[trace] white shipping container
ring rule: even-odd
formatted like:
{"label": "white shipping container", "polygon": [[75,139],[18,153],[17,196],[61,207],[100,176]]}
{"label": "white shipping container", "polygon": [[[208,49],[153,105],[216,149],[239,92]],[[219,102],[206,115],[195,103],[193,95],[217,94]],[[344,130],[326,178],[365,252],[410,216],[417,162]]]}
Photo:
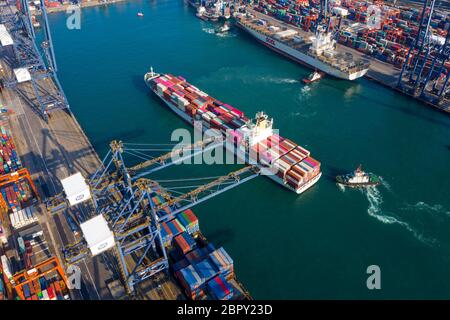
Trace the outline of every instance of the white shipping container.
{"label": "white shipping container", "polygon": [[182,97],[178,99],[178,107],[182,108],[184,111],[185,105],[186,107],[189,103],[189,101]]}
{"label": "white shipping container", "polygon": [[204,92],[199,90],[199,91],[196,93],[202,97],[209,97],[207,96],[209,95]]}
{"label": "white shipping container", "polygon": [[278,39],[282,39],[290,37],[292,37],[298,33],[298,32],[292,29],[289,29],[275,33],[274,37]]}
{"label": "white shipping container", "polygon": [[11,266],[10,262],[6,256],[7,255],[2,255],[1,258],[2,270],[4,274],[5,274],[8,279],[12,277]]}
{"label": "white shipping container", "polygon": [[431,41],[434,45],[435,44],[443,46],[445,43],[445,37],[444,37],[437,35],[433,34],[432,36],[431,34]]}
{"label": "white shipping container", "polygon": [[159,94],[163,94],[163,93],[167,88],[166,86],[160,83],[158,83],[157,86],[157,90]]}
{"label": "white shipping container", "polygon": [[15,216],[17,223],[17,224],[19,227],[23,225],[24,221],[23,223],[23,219],[20,213],[22,212],[20,210],[15,212]]}
{"label": "white shipping container", "polygon": [[42,299],[40,300],[49,300],[49,298],[47,290],[46,289],[42,291]]}
{"label": "white shipping container", "polygon": [[336,14],[344,17],[348,15],[348,10],[344,8],[340,7],[334,7],[332,12]]}
{"label": "white shipping container", "polygon": [[212,119],[211,118],[207,113],[203,113],[201,116],[202,118],[208,122]]}
{"label": "white shipping container", "polygon": [[27,218],[25,210],[23,210],[23,209],[19,211],[19,214],[21,218],[24,225],[30,224],[29,223],[29,219]]}
{"label": "white shipping container", "polygon": [[10,213],[9,218],[10,216],[10,221],[12,226],[15,227],[16,223],[17,223],[15,218],[14,213]]}
{"label": "white shipping container", "polygon": [[280,28],[276,26],[272,26],[272,25],[268,27],[269,30],[273,32],[276,32],[280,30]]}

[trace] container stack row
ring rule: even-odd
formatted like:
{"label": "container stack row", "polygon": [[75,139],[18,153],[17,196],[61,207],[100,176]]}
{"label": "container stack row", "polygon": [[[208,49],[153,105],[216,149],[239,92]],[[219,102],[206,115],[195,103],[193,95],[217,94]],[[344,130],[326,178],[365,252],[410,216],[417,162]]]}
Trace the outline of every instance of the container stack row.
{"label": "container stack row", "polygon": [[48,279],[43,276],[22,285],[22,289],[24,296],[26,300],[64,300],[64,295],[61,286],[65,287],[62,280],[52,279]]}
{"label": "container stack row", "polygon": [[211,97],[207,94],[194,86],[186,82],[184,78],[177,77],[167,74],[160,77],[155,80],[156,90],[165,100],[175,105],[179,109],[190,117],[202,123],[206,128],[216,129],[225,133],[229,130],[233,130],[242,127],[248,119],[243,112],[227,104],[221,102]]}
{"label": "container stack row", "polygon": [[276,175],[292,188],[297,189],[312,179],[320,173],[320,162],[319,162],[310,156],[310,152],[292,141],[284,138],[276,134],[275,134],[254,145],[252,149],[251,157],[255,160],[266,166],[271,167]]}
{"label": "container stack row", "polygon": [[[338,41],[342,44],[365,53],[385,62],[401,67],[406,61],[407,52],[410,46],[414,42],[419,30],[419,22],[422,15],[422,7],[418,8],[402,6],[379,5],[375,7],[372,1],[336,0],[330,2],[331,8],[331,28],[337,28],[340,24],[340,32]],[[260,1],[254,6],[255,10],[271,16],[285,22],[301,28],[306,31],[314,31],[317,22],[320,5],[319,1],[267,0]],[[443,44],[450,26],[450,19],[447,12],[435,8],[431,18],[431,41],[437,44]],[[413,51],[409,63],[417,53]]]}
{"label": "container stack row", "polygon": [[[213,244],[204,242],[204,240],[200,240],[201,236],[198,219],[192,210],[188,209],[176,215],[172,220],[161,223],[160,233],[164,244],[169,253],[174,274],[188,298],[195,300],[206,299],[217,299],[226,300],[234,297],[235,288],[229,282],[235,277],[233,260],[223,248],[216,249]],[[161,197],[153,197],[151,198],[161,200]]]}
{"label": "container stack row", "polygon": [[15,146],[10,133],[6,129],[4,126],[0,126],[1,133],[0,142],[0,175],[9,173],[14,172],[22,168],[22,165],[17,153]]}
{"label": "container stack row", "polygon": [[24,207],[27,202],[33,197],[31,189],[27,181],[26,180],[22,180],[18,182],[14,182],[2,187],[0,190],[1,195],[3,199],[9,208],[13,210],[18,210]]}
{"label": "container stack row", "polygon": [[14,209],[9,215],[11,226],[15,229],[19,229],[32,224],[38,221],[37,215],[36,215],[34,206],[30,206],[23,209]]}
{"label": "container stack row", "polygon": [[222,247],[216,250],[210,245],[204,248],[197,248],[186,254],[184,258],[174,265],[175,276],[181,284],[187,296],[193,300],[206,299],[210,298],[214,299],[227,300],[233,298],[234,287],[229,282],[235,277],[233,265],[233,261],[226,251]]}

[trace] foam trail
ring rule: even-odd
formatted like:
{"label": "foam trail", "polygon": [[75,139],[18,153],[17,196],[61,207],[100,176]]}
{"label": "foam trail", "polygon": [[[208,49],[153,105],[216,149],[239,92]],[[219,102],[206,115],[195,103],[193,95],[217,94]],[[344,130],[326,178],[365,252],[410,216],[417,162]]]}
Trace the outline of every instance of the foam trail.
{"label": "foam trail", "polygon": [[367,211],[369,215],[384,223],[389,224],[398,224],[402,226],[414,235],[415,238],[424,243],[430,245],[435,245],[439,242],[433,238],[427,237],[420,233],[412,227],[407,223],[398,219],[391,215],[386,215],[381,212],[381,204],[383,203],[383,199],[379,190],[374,187],[368,187],[366,190],[366,196],[369,202],[369,206]]}
{"label": "foam trail", "polygon": [[307,85],[306,85],[302,87],[301,92],[304,95],[308,95],[310,93],[311,89],[311,87]]}
{"label": "foam trail", "polygon": [[367,211],[369,215],[384,223],[389,224],[397,223],[399,222],[396,218],[389,216],[383,215],[381,212],[381,204],[383,203],[383,199],[379,190],[375,188],[377,187],[368,187],[366,190],[366,196],[369,202],[369,206]]}
{"label": "foam trail", "polygon": [[317,115],[317,112],[315,111],[310,113],[293,112],[290,114],[294,117],[299,117],[307,119],[313,117]]}
{"label": "foam trail", "polygon": [[207,33],[210,34],[215,34],[215,30],[212,28],[203,27],[202,30],[202,31]]}
{"label": "foam trail", "polygon": [[224,33],[216,33],[217,36],[223,38],[230,38],[235,37],[238,35],[235,33],[228,32]]}
{"label": "foam trail", "polygon": [[339,189],[341,192],[345,192],[346,189],[345,186],[339,183],[337,183],[337,185]]}
{"label": "foam trail", "polygon": [[439,204],[431,205],[426,203],[422,201],[420,201],[413,205],[409,204],[407,204],[405,208],[402,209],[407,210],[417,210],[427,212],[433,214],[444,214],[448,216],[450,216],[450,211],[449,211],[441,205]]}
{"label": "foam trail", "polygon": [[379,178],[381,182],[382,185],[391,193],[393,193],[390,185],[384,178],[380,176]]}
{"label": "foam trail", "polygon": [[266,82],[279,84],[290,83],[295,83],[299,82],[295,79],[289,78],[283,78],[265,77],[261,77],[260,80],[262,82]]}

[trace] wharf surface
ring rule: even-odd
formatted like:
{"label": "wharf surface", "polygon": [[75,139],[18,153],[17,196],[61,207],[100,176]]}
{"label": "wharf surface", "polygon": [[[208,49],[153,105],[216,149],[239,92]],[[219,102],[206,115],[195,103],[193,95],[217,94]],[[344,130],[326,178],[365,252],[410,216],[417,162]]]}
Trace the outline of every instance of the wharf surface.
{"label": "wharf surface", "polygon": [[[80,236],[75,234],[71,229],[67,221],[66,214],[76,218],[80,221],[92,216],[93,212],[90,202],[80,204],[74,208],[52,214],[47,211],[44,200],[59,194],[63,191],[60,180],[80,171],[84,177],[89,177],[100,166],[101,161],[73,114],[68,110],[57,110],[52,112],[47,123],[36,111],[36,106],[32,106],[36,100],[30,82],[18,84],[18,90],[4,88],[0,93],[0,101],[10,112],[6,120],[19,156],[23,164],[28,170],[43,200],[39,207],[38,219],[50,251],[56,255],[66,271],[67,270],[62,253],[62,249],[69,244],[77,242]],[[81,290],[71,290],[72,299],[93,300],[113,299],[106,283],[118,277],[117,267],[114,267],[114,259],[111,254],[105,253],[94,257],[85,259],[79,264],[81,275]],[[180,292],[171,278],[163,274],[143,282],[140,297],[144,299],[180,299]],[[12,69],[8,62],[12,60],[2,55],[0,60],[1,78],[11,78]],[[39,80],[39,85],[53,95],[56,91],[56,87],[52,80],[48,78]],[[9,239],[12,247],[14,247],[15,239]]]}
{"label": "wharf surface", "polygon": [[[450,114],[450,101],[446,100],[442,105],[438,105],[420,97],[417,97],[412,94],[397,87],[397,83],[401,72],[401,70],[391,64],[378,60],[373,57],[352,48],[339,44],[337,46],[337,51],[350,53],[357,58],[367,60],[370,62],[370,67],[365,76],[368,79],[386,87],[394,90],[399,93],[406,95],[440,111]],[[250,13],[257,17],[268,21],[272,24],[295,30],[302,36],[306,38],[312,36],[313,34],[295,26],[284,22],[263,13],[257,11],[247,6],[246,10]],[[426,93],[427,97],[431,98],[431,94]]]}
{"label": "wharf surface", "polygon": [[69,11],[75,7],[78,7],[82,9],[85,8],[100,6],[105,6],[111,4],[128,1],[129,0],[89,0],[91,1],[83,2],[79,5],[69,4],[61,4],[60,6],[56,7],[46,7],[46,9],[47,13],[64,12],[68,10],[70,10]]}

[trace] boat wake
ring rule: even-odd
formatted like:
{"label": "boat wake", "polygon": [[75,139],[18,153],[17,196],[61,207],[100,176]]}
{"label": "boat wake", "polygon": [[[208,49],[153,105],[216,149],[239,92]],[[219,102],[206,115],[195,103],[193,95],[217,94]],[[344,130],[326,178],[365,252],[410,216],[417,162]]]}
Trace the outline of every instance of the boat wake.
{"label": "boat wake", "polygon": [[372,186],[367,188],[364,191],[368,201],[369,201],[369,206],[367,211],[370,216],[375,218],[381,222],[387,224],[398,224],[400,225],[413,234],[414,237],[420,241],[431,246],[437,244],[438,240],[434,238],[426,236],[419,232],[406,222],[401,220],[392,213],[386,214],[383,213],[381,207],[383,200],[382,196],[379,190],[376,187]]}
{"label": "boat wake", "polygon": [[308,85],[306,85],[301,88],[301,92],[302,96],[309,96],[311,91],[311,87]]}
{"label": "boat wake", "polygon": [[317,115],[317,113],[315,110],[314,112],[308,113],[297,112],[293,112],[290,114],[294,117],[299,117],[304,118],[306,119],[311,118]]}
{"label": "boat wake", "polygon": [[295,79],[289,78],[281,78],[267,77],[263,77],[259,79],[261,80],[259,81],[264,82],[279,84],[290,84],[299,82]]}
{"label": "boat wake", "polygon": [[384,215],[382,214],[381,205],[383,203],[383,199],[379,190],[375,186],[371,186],[365,189],[362,189],[366,196],[369,202],[369,206],[367,210],[368,214],[373,217],[382,222],[388,224],[398,223],[399,221],[395,218],[391,216]]}
{"label": "boat wake", "polygon": [[345,192],[346,189],[345,186],[339,183],[337,183],[335,184],[339,187],[338,188],[341,192]]}
{"label": "boat wake", "polygon": [[408,204],[403,208],[401,209],[406,210],[415,210],[425,212],[432,214],[442,214],[447,216],[450,217],[450,211],[445,208],[441,205],[440,204],[432,205],[426,203],[422,201],[420,201],[413,205],[409,204]]}
{"label": "boat wake", "polygon": [[228,31],[229,32],[221,33],[216,33],[217,38],[218,37],[225,38],[232,38],[237,36],[237,33],[232,32]]}
{"label": "boat wake", "polygon": [[202,31],[209,34],[215,34],[215,29],[213,28],[204,27],[203,26]]}
{"label": "boat wake", "polygon": [[380,176],[379,178],[381,182],[381,186],[382,185],[391,193],[393,193],[390,185],[384,178]]}

